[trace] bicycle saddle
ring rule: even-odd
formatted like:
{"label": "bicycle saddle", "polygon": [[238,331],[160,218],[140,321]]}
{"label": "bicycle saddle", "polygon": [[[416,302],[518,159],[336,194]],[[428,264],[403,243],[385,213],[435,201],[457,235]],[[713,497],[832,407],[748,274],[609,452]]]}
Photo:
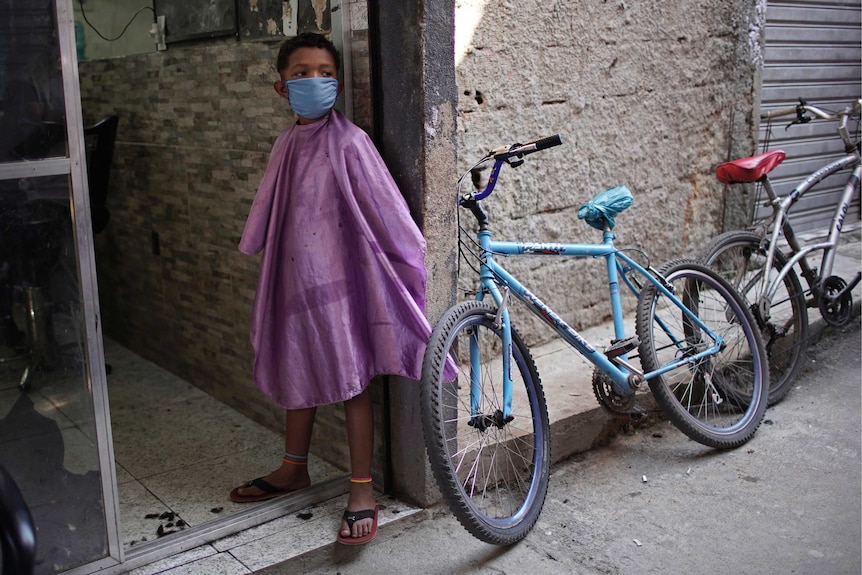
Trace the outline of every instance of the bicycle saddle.
{"label": "bicycle saddle", "polygon": [[723,183],[727,184],[756,182],[771,171],[785,159],[786,155],[783,150],[773,150],[762,154],[730,161],[719,165],[716,169],[716,177]]}
{"label": "bicycle saddle", "polygon": [[603,231],[606,223],[612,229],[615,224],[614,217],[633,204],[632,192],[625,186],[618,186],[604,191],[600,193],[581,207],[577,215],[579,219],[584,219],[590,226]]}

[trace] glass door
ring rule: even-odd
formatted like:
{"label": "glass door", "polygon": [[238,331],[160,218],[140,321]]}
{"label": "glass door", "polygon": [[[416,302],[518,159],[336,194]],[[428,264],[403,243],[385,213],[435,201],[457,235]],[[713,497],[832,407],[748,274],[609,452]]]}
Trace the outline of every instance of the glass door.
{"label": "glass door", "polygon": [[84,565],[114,565],[122,559],[118,536],[116,488],[106,396],[104,364],[93,258],[91,220],[88,203],[71,0],[0,0],[0,460],[19,488],[34,520],[37,538],[36,574],[54,574]]}

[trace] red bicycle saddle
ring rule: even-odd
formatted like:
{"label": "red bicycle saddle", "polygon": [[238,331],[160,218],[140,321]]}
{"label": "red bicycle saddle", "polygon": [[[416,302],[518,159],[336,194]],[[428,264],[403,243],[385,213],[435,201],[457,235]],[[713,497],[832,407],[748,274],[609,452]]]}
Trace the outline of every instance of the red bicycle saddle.
{"label": "red bicycle saddle", "polygon": [[750,157],[735,160],[721,164],[716,169],[716,175],[720,182],[727,184],[756,182],[771,171],[785,159],[786,155],[783,150],[773,150],[768,152]]}

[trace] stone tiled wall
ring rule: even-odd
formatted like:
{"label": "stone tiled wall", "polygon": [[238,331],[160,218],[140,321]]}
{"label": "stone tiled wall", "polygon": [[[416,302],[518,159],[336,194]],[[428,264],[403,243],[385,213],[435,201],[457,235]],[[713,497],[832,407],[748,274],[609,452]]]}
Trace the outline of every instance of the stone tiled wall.
{"label": "stone tiled wall", "polygon": [[[112,113],[120,116],[108,204],[112,218],[105,232],[96,237],[95,247],[104,333],[267,426],[281,431],[284,412],[257,392],[251,379],[253,356],[249,338],[250,315],[258,274],[259,258],[241,255],[236,248],[275,136],[292,120],[287,104],[274,93],[275,59],[280,41],[239,42],[226,40],[171,46],[169,51],[115,59],[83,62],[79,67],[85,125]],[[352,44],[354,121],[366,130],[371,126],[370,85],[367,30],[354,30]],[[346,465],[347,455],[341,406],[319,409],[314,442],[315,452],[336,464]],[[382,388],[374,383],[378,427],[382,429]],[[378,459],[385,438],[378,432]]]}

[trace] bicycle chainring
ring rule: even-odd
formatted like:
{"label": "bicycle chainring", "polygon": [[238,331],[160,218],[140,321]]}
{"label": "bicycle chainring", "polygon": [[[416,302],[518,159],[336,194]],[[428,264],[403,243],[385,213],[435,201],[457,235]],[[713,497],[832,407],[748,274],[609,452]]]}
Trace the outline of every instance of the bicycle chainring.
{"label": "bicycle chainring", "polygon": [[820,287],[819,304],[819,310],[825,321],[831,325],[838,327],[842,327],[848,324],[851,318],[852,304],[852,296],[849,290],[840,297],[836,299],[836,295],[842,292],[847,285],[843,279],[837,276],[830,276],[823,281]]}
{"label": "bicycle chainring", "polygon": [[630,415],[639,412],[635,408],[635,395],[633,394],[627,397],[623,397],[616,393],[613,387],[613,381],[603,372],[597,369],[594,369],[592,378],[593,390],[599,404],[612,413]]}

